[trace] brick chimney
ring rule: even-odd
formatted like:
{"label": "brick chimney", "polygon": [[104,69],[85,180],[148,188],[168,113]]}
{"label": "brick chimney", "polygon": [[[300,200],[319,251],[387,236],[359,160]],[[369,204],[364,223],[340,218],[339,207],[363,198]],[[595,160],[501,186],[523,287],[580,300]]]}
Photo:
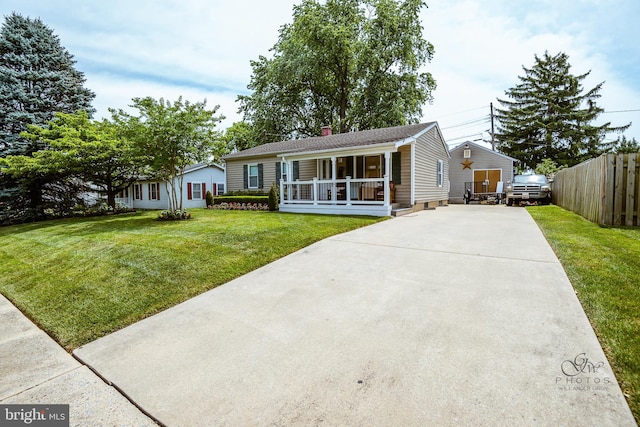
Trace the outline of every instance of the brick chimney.
{"label": "brick chimney", "polygon": [[330,126],[323,126],[321,129],[321,136],[328,136],[332,135],[332,127]]}

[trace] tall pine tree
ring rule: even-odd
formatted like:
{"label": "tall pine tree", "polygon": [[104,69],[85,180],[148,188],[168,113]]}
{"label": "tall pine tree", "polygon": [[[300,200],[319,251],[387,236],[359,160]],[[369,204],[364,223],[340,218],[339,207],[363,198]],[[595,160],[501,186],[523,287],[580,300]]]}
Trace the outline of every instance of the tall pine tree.
{"label": "tall pine tree", "polygon": [[571,166],[598,155],[612,148],[603,141],[610,132],[622,132],[631,125],[615,127],[609,122],[598,125],[592,124],[604,110],[596,104],[604,81],[585,93],[582,83],[591,71],[580,75],[571,75],[568,55],[561,53],[551,57],[546,51],[543,57],[535,56],[535,65],[531,68],[522,67],[526,74],[519,77],[520,83],[505,92],[509,99],[497,99],[503,106],[497,109],[498,128],[496,134],[497,146],[503,152],[521,161],[525,167],[533,168],[545,158],[553,160],[558,164]]}
{"label": "tall pine tree", "polygon": [[[43,148],[37,141],[29,141],[21,137],[20,133],[26,130],[29,124],[44,125],[53,118],[55,112],[74,113],[79,110],[87,111],[90,115],[94,112],[91,103],[95,96],[93,92],[83,86],[85,82],[84,74],[75,69],[73,56],[62,46],[58,37],[39,19],[31,19],[14,13],[7,17],[0,31],[0,157],[11,155],[29,155]],[[43,189],[47,182],[39,178],[28,178],[13,180],[0,172],[0,203],[4,202],[14,209],[29,207],[37,210],[41,209],[43,200]]]}

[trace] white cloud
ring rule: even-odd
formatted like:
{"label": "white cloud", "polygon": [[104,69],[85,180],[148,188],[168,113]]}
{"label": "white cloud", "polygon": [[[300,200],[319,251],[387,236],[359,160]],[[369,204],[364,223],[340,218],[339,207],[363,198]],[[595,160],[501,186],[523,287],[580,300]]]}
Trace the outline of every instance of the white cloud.
{"label": "white cloud", "polygon": [[[83,0],[4,0],[0,11],[4,16],[13,11],[32,17],[39,17],[59,35],[63,45],[78,59],[78,68],[86,74],[88,87],[98,94],[94,103],[99,115],[106,116],[107,107],[125,108],[135,96],[175,99],[180,95],[194,102],[206,98],[210,105],[221,104],[220,111],[228,117],[223,126],[238,120],[236,96],[245,91],[251,75],[249,61],[268,54],[277,39],[280,26],[291,21],[292,6],[302,0],[274,0],[266,3],[249,0],[223,1],[188,0],[87,2]],[[434,103],[424,107],[424,120],[438,119],[447,138],[481,133],[489,127],[487,122],[451,127],[477,120],[489,115],[489,105],[517,82],[523,66],[532,67],[535,54],[567,52],[575,74],[593,70],[584,85],[589,88],[606,79],[600,104],[608,109],[640,109],[639,55],[640,28],[633,22],[640,13],[640,3],[636,0],[578,0],[570,2],[551,0],[534,0],[523,2],[508,0],[427,0],[429,7],[421,14],[425,38],[434,44],[436,52],[433,62],[426,67],[438,82]],[[612,114],[602,118],[620,125],[632,120],[637,123],[626,135],[640,137],[640,112],[625,114]]]}
{"label": "white cloud", "polygon": [[[569,55],[573,74],[579,74],[593,70],[584,83],[586,90],[605,80],[599,104],[608,109],[640,109],[639,85],[631,86],[619,78],[619,73],[609,51],[599,50],[609,30],[588,26],[595,16],[572,16],[564,2],[548,1],[535,1],[524,4],[497,0],[480,1],[468,0],[458,1],[434,0],[429,2],[429,8],[423,15],[426,38],[435,45],[436,53],[432,64],[427,67],[436,79],[438,84],[433,105],[424,107],[425,120],[438,119],[446,138],[453,143],[461,143],[456,138],[469,135],[471,140],[487,129],[488,122],[466,125],[462,124],[476,121],[489,112],[489,103],[493,102],[497,107],[496,98],[504,97],[504,91],[518,83],[518,76],[525,75],[522,66],[529,68],[534,64],[534,55],[542,55],[546,50],[551,54],[565,52]],[[627,123],[634,118],[640,126],[640,113],[602,115],[601,121],[611,121],[615,125]],[[640,133],[633,126],[626,135],[640,137]],[[458,114],[450,114],[476,108],[486,104],[486,110],[474,110]],[[590,2],[578,4],[581,9],[589,10]]]}

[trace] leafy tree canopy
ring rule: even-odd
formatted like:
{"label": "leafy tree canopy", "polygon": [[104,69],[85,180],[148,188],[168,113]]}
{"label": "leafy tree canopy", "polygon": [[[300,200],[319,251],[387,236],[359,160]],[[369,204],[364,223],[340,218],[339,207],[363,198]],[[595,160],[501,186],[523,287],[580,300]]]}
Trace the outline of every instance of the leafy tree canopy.
{"label": "leafy tree canopy", "polygon": [[125,137],[134,142],[141,152],[148,154],[147,164],[155,177],[168,183],[167,189],[170,202],[170,209],[174,211],[182,209],[182,193],[176,189],[182,188],[182,176],[186,167],[192,164],[216,160],[225,152],[226,146],[219,132],[215,130],[216,125],[225,117],[215,115],[220,106],[216,106],[210,110],[206,108],[206,101],[191,103],[180,98],[172,103],[161,98],[157,100],[150,97],[134,98],[132,106],[140,111],[138,116],[133,116],[121,110],[111,110],[114,121]]}
{"label": "leafy tree canopy", "polygon": [[267,135],[270,140],[319,135],[322,126],[330,124],[337,133],[413,123],[419,121],[422,106],[431,100],[435,82],[431,74],[419,71],[432,58],[434,51],[432,44],[423,39],[419,13],[426,4],[420,0],[304,0],[300,5],[294,6],[292,23],[281,26],[278,40],[272,49],[273,58],[260,57],[251,63],[253,74],[248,88],[252,91],[251,95],[238,97],[245,120],[253,124],[261,135]]}
{"label": "leafy tree canopy", "polygon": [[596,104],[604,82],[585,92],[582,83],[590,72],[579,75],[572,75],[568,56],[563,52],[551,57],[546,51],[542,57],[535,56],[535,63],[532,68],[523,67],[525,75],[519,77],[520,83],[505,92],[508,99],[497,99],[503,107],[497,109],[498,126],[496,133],[497,147],[506,154],[520,160],[526,167],[533,168],[545,158],[551,159],[560,164],[571,166],[599,155],[611,148],[604,140],[609,133],[625,131],[630,125],[615,127],[609,122],[598,125],[593,123],[604,110]]}
{"label": "leafy tree canopy", "polygon": [[226,144],[226,148],[227,152],[241,151],[269,141],[265,138],[268,136],[259,133],[254,126],[246,122],[242,121],[233,123],[229,128],[227,128],[224,134],[224,140]]}
{"label": "leafy tree canopy", "polygon": [[107,202],[110,207],[115,208],[115,198],[118,192],[128,187],[139,178],[144,158],[130,142],[118,136],[115,125],[105,120],[100,122],[90,120],[86,112],[82,111],[75,114],[57,113],[46,127],[29,125],[27,131],[20,134],[28,141],[46,148],[35,152],[30,156],[7,156],[4,162],[8,167],[7,172],[17,177],[39,174],[51,178],[55,176],[59,180],[75,179],[96,186],[98,190],[107,195]]}
{"label": "leafy tree canopy", "polygon": [[544,174],[548,179],[553,179],[556,173],[560,170],[566,167],[565,165],[559,166],[553,160],[546,158],[536,165],[535,172],[538,174]]}

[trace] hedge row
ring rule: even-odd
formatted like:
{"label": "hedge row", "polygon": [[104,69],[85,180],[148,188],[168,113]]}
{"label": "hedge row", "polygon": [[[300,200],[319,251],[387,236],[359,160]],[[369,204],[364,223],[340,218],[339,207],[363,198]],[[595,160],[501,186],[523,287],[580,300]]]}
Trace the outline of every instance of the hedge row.
{"label": "hedge row", "polygon": [[248,195],[250,196],[245,195],[241,196],[237,195],[235,196],[216,196],[213,201],[214,205],[218,205],[224,203],[229,203],[252,204],[256,203],[263,204],[268,204],[268,195]]}

